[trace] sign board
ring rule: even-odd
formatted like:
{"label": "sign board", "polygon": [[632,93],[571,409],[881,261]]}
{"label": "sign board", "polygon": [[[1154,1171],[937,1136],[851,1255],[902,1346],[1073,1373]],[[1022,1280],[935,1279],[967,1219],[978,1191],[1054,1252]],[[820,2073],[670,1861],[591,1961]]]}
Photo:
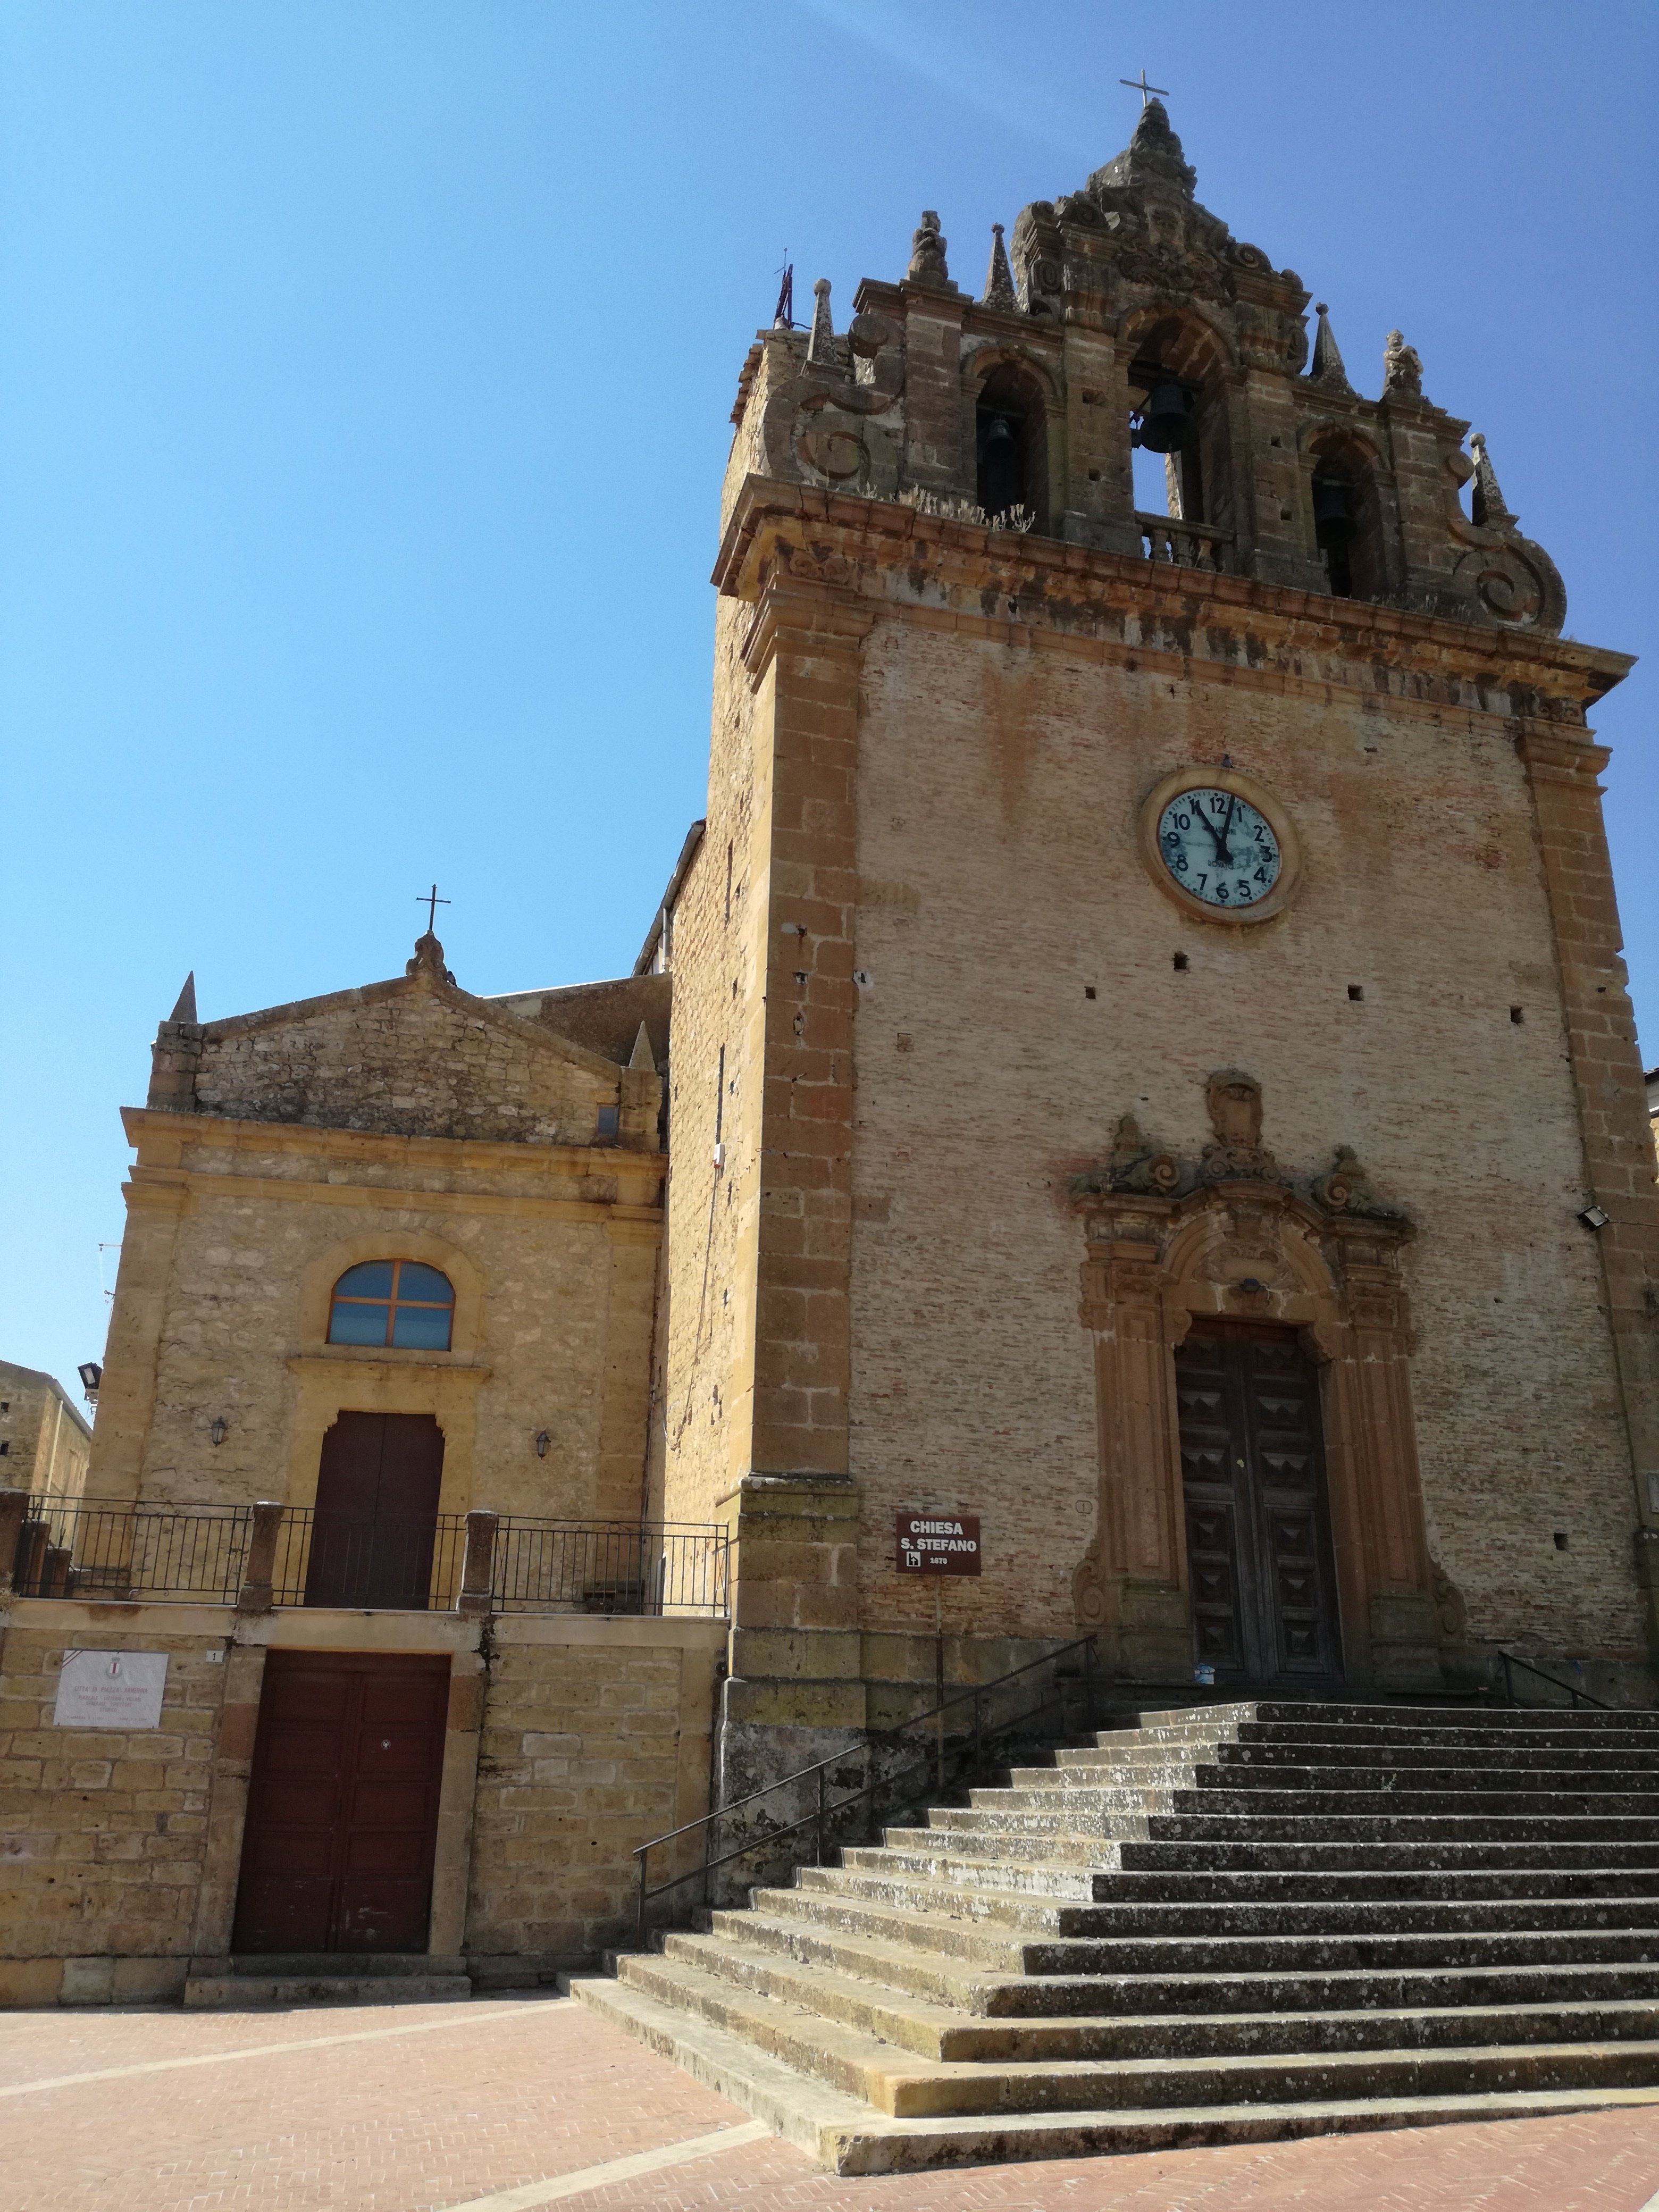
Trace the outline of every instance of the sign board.
{"label": "sign board", "polygon": [[981,1573],[980,1517],[947,1511],[901,1510],[896,1516],[896,1563],[899,1573],[979,1577]]}
{"label": "sign board", "polygon": [[64,1652],[54,1713],[54,1725],[114,1730],[159,1728],[169,1655],[154,1652],[69,1650]]}

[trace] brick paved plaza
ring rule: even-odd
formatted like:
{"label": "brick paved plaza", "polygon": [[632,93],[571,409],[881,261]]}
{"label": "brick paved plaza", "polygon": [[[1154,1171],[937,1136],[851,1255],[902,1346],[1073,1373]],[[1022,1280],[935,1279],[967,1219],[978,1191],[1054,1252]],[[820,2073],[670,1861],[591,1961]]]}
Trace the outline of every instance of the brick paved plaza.
{"label": "brick paved plaza", "polygon": [[0,2018],[0,2091],[10,2212],[427,2212],[428,2207],[522,2212],[542,2203],[660,2212],[732,2206],[744,2212],[1639,2212],[1659,2204],[1659,2112],[1645,2110],[1273,2145],[869,2179],[828,2177],[732,2106],[566,1999],[531,1999],[296,2011],[32,2013]]}

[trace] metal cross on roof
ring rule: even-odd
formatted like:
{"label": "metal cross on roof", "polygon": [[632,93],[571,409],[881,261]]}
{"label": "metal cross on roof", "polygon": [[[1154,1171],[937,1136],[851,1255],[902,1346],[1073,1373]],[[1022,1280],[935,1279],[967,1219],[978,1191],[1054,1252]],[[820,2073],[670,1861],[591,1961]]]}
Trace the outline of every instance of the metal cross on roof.
{"label": "metal cross on roof", "polygon": [[1129,88],[1139,90],[1142,94],[1143,109],[1148,105],[1150,97],[1155,95],[1164,98],[1170,96],[1164,88],[1151,86],[1147,83],[1144,67],[1136,80],[1121,79],[1119,82]]}
{"label": "metal cross on roof", "polygon": [[435,934],[435,906],[439,903],[451,903],[451,900],[438,897],[434,882],[428,893],[417,895],[417,902],[428,903],[428,933]]}

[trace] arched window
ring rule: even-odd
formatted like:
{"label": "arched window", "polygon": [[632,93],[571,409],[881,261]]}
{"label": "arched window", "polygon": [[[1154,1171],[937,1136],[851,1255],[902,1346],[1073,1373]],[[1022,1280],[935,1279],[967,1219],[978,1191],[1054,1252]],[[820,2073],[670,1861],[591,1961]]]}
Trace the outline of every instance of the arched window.
{"label": "arched window", "polygon": [[1333,595],[1369,600],[1381,597],[1386,588],[1380,505],[1370,454],[1354,441],[1326,434],[1313,445],[1310,495],[1316,550],[1323,564]]}
{"label": "arched window", "polygon": [[336,1283],[332,1295],[327,1340],[332,1344],[449,1350],[455,1293],[448,1279],[436,1268],[410,1260],[385,1260],[362,1263],[347,1270]]}

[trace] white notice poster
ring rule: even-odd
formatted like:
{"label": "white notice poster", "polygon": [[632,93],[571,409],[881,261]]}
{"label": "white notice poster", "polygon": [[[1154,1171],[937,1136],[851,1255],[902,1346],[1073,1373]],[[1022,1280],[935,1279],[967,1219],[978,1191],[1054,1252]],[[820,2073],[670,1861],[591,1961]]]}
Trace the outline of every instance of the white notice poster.
{"label": "white notice poster", "polygon": [[54,1716],[55,1725],[113,1730],[159,1728],[169,1655],[152,1652],[69,1650],[64,1653]]}

